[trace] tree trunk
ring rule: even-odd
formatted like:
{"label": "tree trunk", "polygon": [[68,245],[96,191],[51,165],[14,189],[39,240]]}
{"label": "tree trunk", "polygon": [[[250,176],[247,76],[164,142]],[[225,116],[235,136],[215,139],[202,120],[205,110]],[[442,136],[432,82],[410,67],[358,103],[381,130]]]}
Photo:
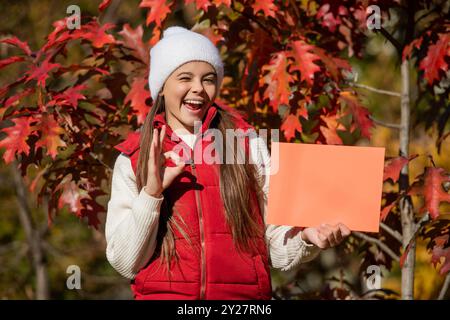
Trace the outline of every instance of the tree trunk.
{"label": "tree trunk", "polygon": [[35,271],[36,281],[36,291],[35,298],[38,300],[45,300],[49,299],[49,285],[47,265],[45,254],[42,244],[42,239],[39,230],[33,220],[27,198],[27,190],[25,186],[21,175],[18,168],[18,164],[15,160],[11,165],[17,196],[17,200],[19,211],[19,217],[25,233],[32,260],[32,264]]}
{"label": "tree trunk", "polygon": [[[400,203],[401,222],[402,226],[403,243],[403,249],[406,249],[410,241],[412,242],[408,253],[402,268],[402,278],[401,295],[403,300],[410,300],[414,299],[414,279],[415,257],[416,246],[415,239],[411,240],[414,234],[415,225],[413,208],[410,196],[403,198]],[[405,59],[401,65],[402,90],[401,95],[401,118],[400,141],[400,155],[407,158],[409,154],[410,115],[410,107],[409,60]],[[409,182],[408,163],[401,171],[399,182],[399,193],[406,192],[409,186]]]}

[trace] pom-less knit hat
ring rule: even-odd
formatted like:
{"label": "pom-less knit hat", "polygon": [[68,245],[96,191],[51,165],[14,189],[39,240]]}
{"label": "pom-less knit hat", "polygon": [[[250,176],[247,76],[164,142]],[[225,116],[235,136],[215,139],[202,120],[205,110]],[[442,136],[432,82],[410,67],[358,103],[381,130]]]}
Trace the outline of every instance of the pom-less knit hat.
{"label": "pom-less knit hat", "polygon": [[179,26],[173,26],[166,29],[163,33],[163,38],[154,45],[150,51],[150,62],[149,85],[152,99],[155,101],[159,92],[163,86],[166,80],[174,70],[185,63],[192,61],[203,61],[212,65],[217,73],[217,80],[218,88],[220,88],[223,78],[224,73],[222,60],[219,52],[215,45],[206,37],[200,34]]}

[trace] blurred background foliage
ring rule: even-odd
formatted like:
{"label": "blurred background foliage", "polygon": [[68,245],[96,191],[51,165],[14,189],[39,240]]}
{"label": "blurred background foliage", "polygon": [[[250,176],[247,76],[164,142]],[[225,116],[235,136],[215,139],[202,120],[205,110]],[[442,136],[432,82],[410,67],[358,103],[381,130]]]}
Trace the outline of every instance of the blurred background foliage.
{"label": "blurred background foliage", "polygon": [[[102,227],[99,231],[86,227],[86,223],[63,209],[55,219],[53,225],[48,229],[45,205],[39,208],[30,195],[29,204],[35,221],[39,223],[45,236],[46,259],[48,263],[50,294],[51,299],[128,299],[132,298],[128,280],[121,277],[107,262],[105,254],[106,245]],[[34,273],[22,226],[17,213],[18,209],[15,188],[10,167],[0,161],[0,206],[1,210],[0,237],[0,299],[34,299]],[[298,294],[294,298],[319,298],[310,292],[321,292],[320,298],[338,298],[326,295],[340,293],[332,288],[348,289],[357,296],[364,292],[364,280],[359,278],[360,257],[357,252],[349,253],[344,244],[337,248],[326,250],[317,259],[290,272],[272,271],[274,293],[283,297],[285,284],[291,285],[296,278],[296,288],[290,288],[289,292]],[[96,15],[99,1],[79,0],[0,0],[0,37],[14,35],[28,42],[33,51],[45,44],[45,37],[52,29],[52,22],[68,16],[65,9],[74,3],[80,7],[83,15]],[[374,33],[367,38],[365,54],[362,59],[352,59],[351,63],[358,75],[358,80],[372,87],[400,91],[400,72],[386,72],[399,66],[394,48],[380,35]],[[444,280],[430,262],[430,256],[424,243],[418,242],[415,284],[415,299],[435,299]],[[430,154],[437,166],[450,170],[450,143],[444,142],[439,155],[435,147],[436,135],[435,128],[416,127],[412,133],[410,154]],[[140,24],[145,24],[145,12],[139,9],[139,0],[115,1],[101,17],[101,23],[111,22],[120,25],[127,23],[134,28]],[[392,123],[399,122],[400,112],[398,98],[381,95],[362,89],[358,89],[363,101],[375,118]],[[378,126],[372,130],[372,141],[363,140],[357,144],[386,147],[386,156],[397,156],[399,145],[397,134],[390,129]],[[388,297],[398,298],[400,290],[400,269],[396,264],[390,272],[383,270],[382,285]],[[167,23],[191,26],[194,22],[194,16],[197,12],[194,5],[188,5],[175,13]],[[77,265],[81,268],[82,290],[67,290],[66,281],[69,275],[66,271],[69,265]],[[422,156],[410,164],[411,181],[430,164],[427,157]],[[13,74],[21,72],[15,65],[2,70],[0,74],[0,86],[4,85]],[[9,47],[0,43],[0,59],[7,56]],[[82,53],[69,49],[69,59],[77,60]],[[415,198],[415,208],[420,205]],[[104,187],[109,193],[109,184]],[[109,200],[105,196],[104,204]],[[446,204],[446,212],[450,206]]]}

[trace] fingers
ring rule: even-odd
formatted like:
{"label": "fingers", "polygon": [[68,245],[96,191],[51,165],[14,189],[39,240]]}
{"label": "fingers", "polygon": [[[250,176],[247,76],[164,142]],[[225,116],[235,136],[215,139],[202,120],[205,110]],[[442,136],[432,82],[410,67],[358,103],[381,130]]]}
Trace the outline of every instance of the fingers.
{"label": "fingers", "polygon": [[322,249],[325,249],[330,247],[331,246],[329,242],[329,240],[327,236],[324,231],[319,228],[318,227],[318,232],[317,237],[319,241],[317,244],[318,247]]}
{"label": "fingers", "polygon": [[323,224],[320,226],[320,230],[322,234],[326,237],[331,247],[336,246],[337,242],[336,236],[335,235],[333,226],[327,224]]}
{"label": "fingers", "polygon": [[344,238],[349,236],[351,234],[351,230],[345,225],[341,223],[338,224],[338,225]]}
{"label": "fingers", "polygon": [[153,137],[152,141],[150,145],[149,160],[149,165],[152,166],[156,166],[156,147],[157,149],[155,137],[157,133],[157,129],[154,129],[153,132]]}
{"label": "fingers", "polygon": [[160,133],[157,128],[154,128],[153,131],[152,139],[150,147],[150,151],[149,160],[154,166],[158,167],[163,157],[161,156],[162,146],[162,145],[166,130],[166,126],[164,125],[163,125]]}
{"label": "fingers", "polygon": [[335,225],[323,224],[319,227],[320,234],[321,233],[327,239],[330,246],[333,247],[339,245],[342,241],[344,237],[344,231],[347,232],[344,227],[342,230],[340,224]]}
{"label": "fingers", "polygon": [[165,137],[166,127],[166,125],[163,125],[162,127],[160,136],[159,141],[159,145],[162,146],[164,137]]}

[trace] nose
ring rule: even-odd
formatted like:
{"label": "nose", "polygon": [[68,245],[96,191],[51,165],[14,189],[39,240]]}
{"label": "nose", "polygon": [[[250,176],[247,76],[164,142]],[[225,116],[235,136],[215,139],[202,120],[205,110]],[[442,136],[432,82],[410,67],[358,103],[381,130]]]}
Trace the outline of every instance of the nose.
{"label": "nose", "polygon": [[201,79],[197,79],[193,81],[192,88],[192,92],[199,93],[203,91],[204,89],[204,87],[203,87]]}

